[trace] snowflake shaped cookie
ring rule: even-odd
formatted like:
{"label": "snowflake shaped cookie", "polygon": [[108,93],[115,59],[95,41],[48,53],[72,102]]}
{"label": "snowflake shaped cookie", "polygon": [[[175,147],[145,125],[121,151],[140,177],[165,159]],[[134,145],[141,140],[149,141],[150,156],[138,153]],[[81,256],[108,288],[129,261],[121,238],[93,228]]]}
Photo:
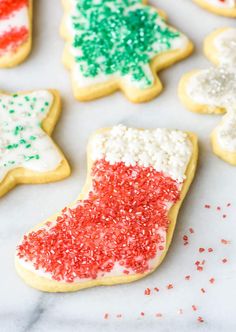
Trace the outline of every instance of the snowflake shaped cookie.
{"label": "snowflake shaped cookie", "polygon": [[56,91],[41,90],[32,92],[20,93],[9,95],[0,93],[0,196],[2,196],[17,184],[22,183],[45,183],[62,179],[70,174],[70,169],[68,163],[63,155],[53,142],[50,136],[58,119],[60,111],[60,97]]}
{"label": "snowflake shaped cookie", "polygon": [[143,4],[141,0],[64,0],[65,13],[61,31],[66,43],[63,59],[64,64],[71,70],[73,88],[75,97],[80,100],[91,100],[111,93],[117,90],[121,89],[132,102],[141,102],[149,100],[159,94],[162,89],[162,85],[156,73],[160,70],[188,56],[191,52],[193,47],[191,42],[181,33],[166,24],[164,15],[153,7]]}
{"label": "snowflake shaped cookie", "polygon": [[236,17],[236,1],[234,0],[192,0],[200,6],[216,14],[229,17]]}
{"label": "snowflake shaped cookie", "polygon": [[226,113],[221,122],[214,130],[211,136],[214,153],[227,162],[236,165],[236,66],[236,28],[228,28],[226,29],[218,29],[206,38],[204,49],[206,55],[216,66],[209,69],[190,72],[182,77],[179,87],[179,95],[182,101],[190,110],[195,112],[213,114],[211,113],[219,114]]}

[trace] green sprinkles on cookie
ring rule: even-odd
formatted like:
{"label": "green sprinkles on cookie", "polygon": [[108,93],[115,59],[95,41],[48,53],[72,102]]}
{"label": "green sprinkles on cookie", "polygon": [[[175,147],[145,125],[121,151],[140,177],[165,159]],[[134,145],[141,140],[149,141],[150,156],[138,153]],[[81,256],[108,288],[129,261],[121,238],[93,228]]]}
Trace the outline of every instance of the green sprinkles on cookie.
{"label": "green sprinkles on cookie", "polygon": [[45,171],[57,167],[58,163],[61,159],[56,149],[51,140],[41,128],[42,121],[47,115],[51,108],[53,100],[52,94],[47,91],[38,91],[26,94],[0,95],[0,130],[1,134],[0,139],[0,183],[9,170],[18,167],[23,167],[38,171]]}
{"label": "green sprinkles on cookie", "polygon": [[73,38],[72,45],[72,51],[76,65],[76,69],[84,79],[96,78],[114,75],[125,79],[140,88],[149,88],[153,83],[154,79],[149,66],[151,60],[156,56],[173,48],[175,49],[182,37],[179,32],[167,26],[156,10],[149,6],[143,5],[141,0],[72,0],[73,8],[70,17],[69,22]]}

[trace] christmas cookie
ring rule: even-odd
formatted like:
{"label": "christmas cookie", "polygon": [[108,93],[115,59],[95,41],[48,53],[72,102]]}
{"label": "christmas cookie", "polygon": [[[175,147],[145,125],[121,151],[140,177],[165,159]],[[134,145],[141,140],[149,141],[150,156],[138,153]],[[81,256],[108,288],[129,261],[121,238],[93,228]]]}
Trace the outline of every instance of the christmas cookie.
{"label": "christmas cookie", "polygon": [[100,285],[107,285],[131,282],[141,278],[153,272],[163,260],[170,245],[174,230],[179,209],[193,179],[197,160],[197,139],[195,135],[174,130],[161,129],[149,130],[138,130],[120,125],[109,129],[100,130],[93,135],[88,146],[88,177],[84,188],[77,201],[65,208],[58,214],[50,218],[32,230],[23,237],[17,248],[16,261],[17,272],[28,285],[44,291],[55,292],[75,291],[84,288]]}
{"label": "christmas cookie", "polygon": [[162,91],[162,85],[158,77],[157,72],[188,56],[192,51],[193,45],[182,33],[167,25],[164,14],[150,6],[143,4],[142,0],[63,0],[65,11],[61,32],[66,42],[63,58],[64,65],[71,71],[73,90],[76,99],[83,101],[90,100],[110,94],[117,90],[122,90],[129,100],[136,102],[145,102],[157,96]]}
{"label": "christmas cookie", "polygon": [[236,17],[236,0],[192,0],[196,3],[202,7],[216,14],[229,17]]}
{"label": "christmas cookie", "polygon": [[58,93],[53,90],[40,90],[31,92],[24,92],[11,95],[0,93],[0,197],[6,193],[16,185],[22,183],[45,183],[62,179],[70,174],[70,168],[65,158],[58,148],[53,142],[50,136],[58,119],[60,112],[60,98]]}
{"label": "christmas cookie", "polygon": [[21,62],[26,58],[29,53],[31,49],[31,35],[32,29],[31,25],[32,17],[32,0],[0,0],[0,68],[9,67],[15,66]]}
{"label": "christmas cookie", "polygon": [[226,113],[221,122],[214,130],[211,136],[214,153],[227,162],[236,165],[236,77],[236,28],[224,28],[215,31],[206,38],[204,48],[206,56],[216,65],[209,69],[192,71],[182,77],[179,87],[179,95],[183,103],[192,111],[201,113],[218,114]]}

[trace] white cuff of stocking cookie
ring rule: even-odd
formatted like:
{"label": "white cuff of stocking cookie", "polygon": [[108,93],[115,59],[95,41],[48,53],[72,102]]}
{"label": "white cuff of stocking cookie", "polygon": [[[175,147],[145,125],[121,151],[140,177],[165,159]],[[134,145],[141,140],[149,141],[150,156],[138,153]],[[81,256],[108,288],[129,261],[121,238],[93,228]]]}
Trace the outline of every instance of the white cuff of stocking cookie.
{"label": "white cuff of stocking cookie", "polygon": [[215,7],[231,9],[229,8],[235,8],[236,4],[236,1],[234,0],[222,0],[224,1],[220,0],[204,0],[205,2],[210,4],[211,5],[215,6]]}
{"label": "white cuff of stocking cookie", "polygon": [[94,161],[104,159],[111,164],[122,162],[127,166],[133,166],[137,164],[144,167],[152,166],[156,171],[161,172],[166,176],[178,181],[181,183],[185,178],[185,172],[193,150],[192,144],[188,138],[186,133],[180,131],[164,129],[144,130],[129,128],[123,125],[118,125],[107,131],[95,135],[90,142],[91,159]]}
{"label": "white cuff of stocking cookie", "polygon": [[14,169],[23,167],[23,168],[38,172],[48,172],[54,170],[60,165],[62,158],[57,148],[54,144],[51,139],[41,128],[42,123],[49,113],[53,104],[54,98],[50,92],[41,90],[30,93],[10,95],[0,95],[0,131],[1,135],[0,140],[0,182],[5,177],[8,172]]}

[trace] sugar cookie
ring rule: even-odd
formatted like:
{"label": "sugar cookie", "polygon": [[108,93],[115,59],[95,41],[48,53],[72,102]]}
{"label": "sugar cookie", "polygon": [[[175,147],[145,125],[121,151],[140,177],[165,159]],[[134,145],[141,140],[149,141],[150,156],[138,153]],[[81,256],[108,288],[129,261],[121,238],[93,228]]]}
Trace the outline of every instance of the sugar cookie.
{"label": "sugar cookie", "polygon": [[54,90],[39,90],[31,92],[23,92],[11,95],[0,93],[0,189],[0,197],[6,193],[16,185],[22,183],[45,183],[62,179],[70,174],[70,168],[64,156],[53,142],[50,136],[59,117],[60,113],[60,98],[58,92]]}
{"label": "sugar cookie", "polygon": [[162,91],[162,85],[158,77],[157,72],[188,56],[192,52],[193,46],[186,36],[166,24],[163,13],[150,6],[143,4],[141,0],[117,0],[113,1],[107,0],[63,0],[65,13],[61,29],[61,33],[66,42],[63,58],[63,64],[71,71],[73,91],[76,99],[84,101],[95,99],[112,93],[117,90],[122,90],[129,100],[133,102],[145,102],[157,96]]}
{"label": "sugar cookie", "polygon": [[0,0],[0,68],[12,67],[18,64],[24,60],[27,56],[31,50],[32,18],[32,0]]}
{"label": "sugar cookie", "polygon": [[18,273],[28,285],[44,291],[55,292],[74,291],[89,287],[131,282],[139,279],[154,271],[164,259],[171,242],[179,209],[193,179],[197,160],[197,137],[193,134],[169,129],[139,130],[119,125],[112,128],[99,130],[92,137],[88,146],[88,175],[86,183],[79,199],[61,212],[42,223],[25,235],[17,247],[16,262],[16,268]]}
{"label": "sugar cookie", "polygon": [[209,69],[190,72],[182,77],[179,87],[179,96],[183,103],[192,111],[201,113],[218,114],[227,113],[223,118],[221,123],[215,128],[211,136],[214,153],[227,162],[236,165],[236,88],[236,28],[224,28],[215,31],[206,38],[204,46],[205,54],[216,66]]}
{"label": "sugar cookie", "polygon": [[213,13],[224,16],[231,17],[236,17],[236,0],[192,0],[196,3],[202,7],[208,10]]}

